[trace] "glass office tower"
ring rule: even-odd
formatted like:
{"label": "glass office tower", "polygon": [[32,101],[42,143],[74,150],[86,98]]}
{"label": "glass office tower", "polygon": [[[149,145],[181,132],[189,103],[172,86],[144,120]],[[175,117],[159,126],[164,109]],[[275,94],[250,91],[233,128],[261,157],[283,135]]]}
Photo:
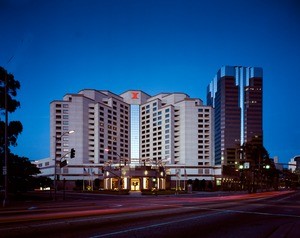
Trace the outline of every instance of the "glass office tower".
{"label": "glass office tower", "polygon": [[241,145],[252,140],[254,138],[262,144],[263,133],[262,124],[262,84],[263,72],[262,68],[254,67],[232,66],[223,66],[217,73],[214,79],[209,85],[207,91],[207,104],[213,107],[215,111],[214,116],[215,126],[214,124],[215,142],[215,163],[217,164],[234,165],[236,157],[236,149]]}

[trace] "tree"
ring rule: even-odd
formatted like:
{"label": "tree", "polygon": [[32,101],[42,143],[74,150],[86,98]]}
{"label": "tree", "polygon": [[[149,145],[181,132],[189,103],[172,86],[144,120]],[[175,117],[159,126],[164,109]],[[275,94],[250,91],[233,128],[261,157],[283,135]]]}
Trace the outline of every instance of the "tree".
{"label": "tree", "polygon": [[5,108],[5,85],[7,82],[7,99],[8,101],[7,106],[8,112],[12,113],[13,112],[20,106],[20,102],[15,99],[17,95],[17,90],[21,89],[20,88],[20,84],[19,81],[15,80],[13,75],[7,72],[4,68],[0,66],[0,99],[1,97],[0,104],[0,110],[4,110]]}
{"label": "tree", "polygon": [[11,154],[9,155],[8,166],[9,170],[8,171],[8,180],[9,182],[8,187],[10,192],[26,192],[26,191],[34,189],[34,187],[36,183],[35,178],[36,180],[35,175],[39,174],[40,170],[36,167],[36,165],[31,163],[28,158],[24,157],[20,157],[17,155]]}
{"label": "tree", "polygon": [[94,181],[94,186],[96,190],[99,190],[100,186],[100,179],[98,178],[97,177]]}
{"label": "tree", "polygon": [[76,180],[75,183],[75,188],[73,189],[78,190],[83,190],[84,185],[84,181],[82,180]]}
{"label": "tree", "polygon": [[250,169],[243,169],[241,178],[247,180],[240,182],[245,182],[249,192],[255,192],[257,188],[266,188],[266,190],[269,186],[273,186],[276,190],[276,182],[278,178],[278,174],[273,161],[270,159],[269,154],[265,147],[262,144],[262,137],[254,137],[251,141],[244,143],[238,150],[242,152],[242,157],[240,163],[249,162],[250,164]]}
{"label": "tree", "polygon": [[37,176],[39,177],[35,177],[34,181],[35,179],[34,187],[37,188],[45,188],[53,186],[53,180],[51,178],[44,176]]}
{"label": "tree", "polygon": [[206,180],[204,179],[203,178],[200,182],[200,189],[201,191],[205,191],[206,187]]}
{"label": "tree", "polygon": [[[20,106],[20,102],[15,99],[17,95],[17,90],[20,89],[20,85],[19,81],[15,80],[13,75],[8,73],[4,68],[0,66],[0,116],[1,114],[0,121],[0,154],[2,158],[5,150],[5,120],[2,120],[2,116],[5,115],[5,91],[7,91],[7,112],[10,113],[14,112]],[[9,151],[9,146],[17,146],[17,136],[21,133],[23,129],[22,125],[20,121],[11,121],[7,126],[7,141],[8,153]],[[7,84],[6,90],[4,89]]]}
{"label": "tree", "polygon": [[193,183],[193,190],[198,191],[200,186],[200,182],[199,179],[196,178]]}
{"label": "tree", "polygon": [[[20,84],[19,81],[15,80],[13,75],[9,73],[2,67],[0,67],[0,136],[0,158],[7,158],[7,161],[0,159],[1,167],[6,166],[7,171],[6,182],[7,180],[8,190],[11,192],[26,191],[33,188],[35,181],[35,177],[33,177],[41,172],[35,165],[30,162],[28,158],[18,156],[11,153],[9,149],[10,146],[17,146],[17,141],[18,135],[23,131],[23,127],[20,121],[12,121],[8,123],[8,113],[12,113],[20,106],[20,102],[16,100],[17,92],[20,88]],[[7,145],[5,145],[5,140],[7,137]],[[3,115],[4,115],[5,120],[2,119]],[[3,180],[3,176],[1,176],[0,179]],[[7,135],[5,132],[7,128]]]}
{"label": "tree", "polygon": [[297,177],[297,186],[299,186],[300,184],[300,168],[296,168],[296,170],[294,172]]}
{"label": "tree", "polygon": [[[8,139],[8,153],[9,151],[9,146],[17,146],[17,141],[18,135],[22,132],[23,128],[23,127],[20,121],[11,121],[8,125],[7,131],[8,131],[7,135]],[[0,121],[0,154],[3,155],[4,153],[5,147],[4,149],[5,143],[5,123],[4,121]]]}
{"label": "tree", "polygon": [[252,167],[256,167],[257,168],[264,165],[265,164],[270,164],[270,159],[269,154],[265,147],[261,144],[262,140],[261,137],[257,136],[259,137],[253,137],[252,140],[243,144],[240,149],[243,151],[243,159],[244,159],[250,163]]}

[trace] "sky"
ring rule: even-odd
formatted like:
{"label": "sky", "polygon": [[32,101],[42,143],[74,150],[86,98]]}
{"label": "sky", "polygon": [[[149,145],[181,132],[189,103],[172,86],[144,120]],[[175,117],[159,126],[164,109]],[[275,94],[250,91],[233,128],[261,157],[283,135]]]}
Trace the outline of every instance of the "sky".
{"label": "sky", "polygon": [[169,0],[11,0],[0,0],[0,20],[1,24],[0,43],[0,65],[13,75],[22,84],[17,96],[21,104],[20,108],[9,116],[9,120],[20,120],[24,128],[18,139],[18,146],[10,149],[15,153],[33,160],[50,157],[50,101],[61,100],[65,94],[78,92],[83,89],[108,90],[119,95],[128,90],[141,90],[151,95],[155,95],[162,92],[183,92],[194,98],[201,98],[206,105],[206,88],[222,65],[263,67],[263,117],[264,145],[271,157],[278,156],[281,163],[286,163],[295,156],[300,154],[300,128],[299,124],[300,112],[299,100],[300,80],[300,2],[295,0]]}

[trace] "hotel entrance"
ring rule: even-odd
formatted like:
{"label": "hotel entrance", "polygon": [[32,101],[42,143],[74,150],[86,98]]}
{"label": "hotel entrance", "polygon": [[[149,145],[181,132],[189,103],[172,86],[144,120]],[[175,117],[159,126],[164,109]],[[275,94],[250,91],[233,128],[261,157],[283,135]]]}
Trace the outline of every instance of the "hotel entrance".
{"label": "hotel entrance", "polygon": [[140,191],[140,179],[138,178],[132,178],[131,181],[131,191]]}
{"label": "hotel entrance", "polygon": [[119,168],[105,167],[105,173],[103,174],[104,182],[104,189],[111,190],[119,190],[139,191],[156,189],[157,190],[166,190],[166,174],[163,167],[140,166],[130,167],[128,166],[120,170]]}

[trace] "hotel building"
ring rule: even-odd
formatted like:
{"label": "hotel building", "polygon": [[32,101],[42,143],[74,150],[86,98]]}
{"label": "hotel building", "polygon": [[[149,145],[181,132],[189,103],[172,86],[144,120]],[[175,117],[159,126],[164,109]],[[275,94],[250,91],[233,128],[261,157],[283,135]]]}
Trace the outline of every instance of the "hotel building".
{"label": "hotel building", "polygon": [[[153,185],[152,178],[157,179],[155,185],[158,189],[162,189],[179,185],[185,186],[185,182],[189,179],[199,179],[214,180],[214,175],[213,118],[213,111],[211,106],[205,106],[200,99],[192,98],[183,93],[163,93],[153,96],[138,90],[130,90],[118,95],[109,91],[85,89],[75,94],[66,94],[62,100],[55,100],[50,103],[50,158],[38,161],[37,163],[43,175],[54,176],[54,157],[60,161],[67,160],[68,164],[61,168],[57,167],[56,174],[68,181],[73,181],[99,178],[104,180],[104,189],[115,189],[117,185],[125,189],[133,190],[150,189]],[[75,158],[71,159],[70,154],[71,148],[76,149]],[[76,132],[72,134],[68,134],[72,130]]]}
{"label": "hotel building", "polygon": [[251,141],[255,138],[255,141],[260,144],[263,144],[262,113],[262,88],[263,72],[262,68],[237,66],[223,66],[217,73],[212,82],[208,85],[207,94],[207,105],[214,107],[214,143],[215,165],[226,165],[235,166],[237,158],[237,150],[239,146]]}

